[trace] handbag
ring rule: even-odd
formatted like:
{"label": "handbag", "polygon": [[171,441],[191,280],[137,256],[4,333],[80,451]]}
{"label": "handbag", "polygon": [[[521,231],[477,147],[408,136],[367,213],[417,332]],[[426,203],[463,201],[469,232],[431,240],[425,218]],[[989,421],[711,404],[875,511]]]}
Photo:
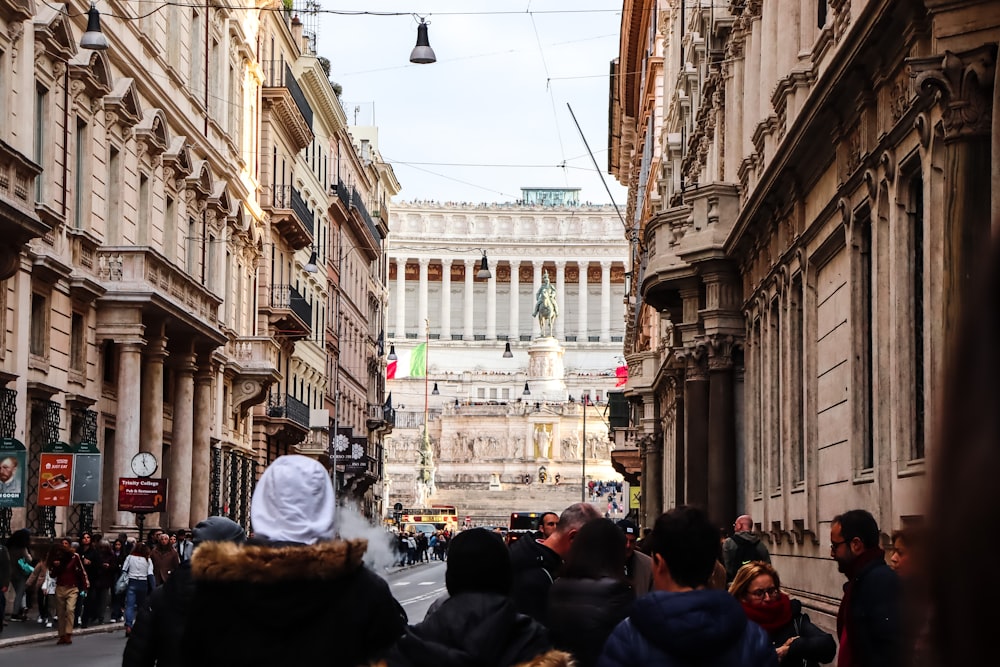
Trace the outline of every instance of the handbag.
{"label": "handbag", "polygon": [[114,588],[114,592],[117,594],[121,594],[125,592],[127,588],[129,580],[128,571],[124,569],[116,581]]}

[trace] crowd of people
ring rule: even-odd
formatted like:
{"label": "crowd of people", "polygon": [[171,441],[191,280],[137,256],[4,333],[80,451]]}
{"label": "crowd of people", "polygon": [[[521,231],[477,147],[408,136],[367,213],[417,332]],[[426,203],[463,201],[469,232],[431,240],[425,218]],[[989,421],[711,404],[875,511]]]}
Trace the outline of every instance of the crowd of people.
{"label": "crowd of people", "polygon": [[426,532],[418,530],[401,530],[397,533],[394,546],[396,555],[395,564],[399,566],[411,565],[423,562],[438,561],[445,561],[452,536],[451,530],[437,530],[433,532]]}

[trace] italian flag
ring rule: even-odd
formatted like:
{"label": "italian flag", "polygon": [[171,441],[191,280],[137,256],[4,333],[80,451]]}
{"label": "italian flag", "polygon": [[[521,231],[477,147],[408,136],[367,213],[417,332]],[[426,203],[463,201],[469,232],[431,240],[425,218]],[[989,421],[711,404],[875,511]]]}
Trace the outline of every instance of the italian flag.
{"label": "italian flag", "polygon": [[397,365],[397,360],[394,360],[387,363],[386,372],[386,379],[394,379],[396,375]]}

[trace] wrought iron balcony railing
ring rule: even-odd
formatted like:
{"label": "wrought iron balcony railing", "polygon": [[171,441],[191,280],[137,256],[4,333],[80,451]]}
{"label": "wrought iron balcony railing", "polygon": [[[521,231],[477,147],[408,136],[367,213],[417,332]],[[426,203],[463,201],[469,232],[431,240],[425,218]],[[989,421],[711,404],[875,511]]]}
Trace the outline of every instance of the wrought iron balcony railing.
{"label": "wrought iron balcony railing", "polygon": [[267,411],[268,417],[275,418],[282,418],[292,421],[306,429],[309,429],[309,407],[301,401],[290,395],[272,394],[268,401]]}
{"label": "wrought iron balcony railing", "polygon": [[271,288],[271,307],[276,308],[289,309],[309,328],[312,323],[312,306],[298,291],[293,285],[273,285]]}

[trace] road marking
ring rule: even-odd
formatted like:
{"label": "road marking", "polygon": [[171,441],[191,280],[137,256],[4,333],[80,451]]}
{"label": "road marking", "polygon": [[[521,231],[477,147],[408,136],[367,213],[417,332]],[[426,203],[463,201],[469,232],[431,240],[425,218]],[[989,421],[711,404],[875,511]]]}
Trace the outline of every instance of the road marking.
{"label": "road marking", "polygon": [[407,581],[396,581],[398,582],[393,582],[392,585],[397,586],[406,586],[411,584],[413,582]]}
{"label": "road marking", "polygon": [[401,606],[409,605],[414,603],[437,597],[447,589],[444,587],[440,587],[418,596],[400,601]]}
{"label": "road marking", "polygon": [[433,585],[438,582],[430,581],[422,581],[424,582],[419,582],[418,585],[422,586]]}

